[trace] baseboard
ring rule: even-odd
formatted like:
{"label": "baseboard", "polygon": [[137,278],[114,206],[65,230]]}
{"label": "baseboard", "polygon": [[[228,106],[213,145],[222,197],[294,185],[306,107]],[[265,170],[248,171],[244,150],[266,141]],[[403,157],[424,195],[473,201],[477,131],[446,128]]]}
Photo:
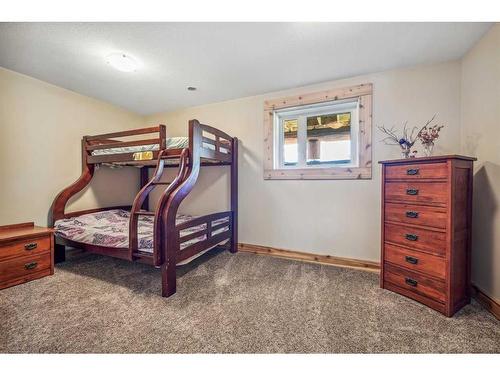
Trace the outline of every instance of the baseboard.
{"label": "baseboard", "polygon": [[472,284],[472,287],[473,297],[484,307],[493,315],[499,320],[500,320],[500,303],[489,296],[476,286]]}
{"label": "baseboard", "polygon": [[280,249],[271,247],[249,244],[243,243],[239,243],[238,248],[240,251],[261,254],[290,259],[327,265],[339,266],[340,267],[351,268],[373,272],[380,272],[380,264],[377,262],[355,259],[336,257],[328,255],[324,255],[314,254],[290,250]]}

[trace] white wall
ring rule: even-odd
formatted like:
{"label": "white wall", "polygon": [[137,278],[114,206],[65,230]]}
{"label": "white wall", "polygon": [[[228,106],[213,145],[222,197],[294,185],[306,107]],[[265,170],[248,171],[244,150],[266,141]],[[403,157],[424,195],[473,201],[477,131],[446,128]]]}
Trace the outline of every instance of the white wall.
{"label": "white wall", "polygon": [[461,114],[463,138],[462,147],[465,154],[476,156],[478,160],[475,165],[473,225],[473,267],[472,278],[474,283],[490,296],[500,301],[500,25],[496,25],[464,56],[462,64],[462,87]]}
{"label": "white wall", "polygon": [[[280,92],[180,110],[175,112],[158,114],[146,118],[148,126],[158,123],[166,123],[170,135],[187,135],[187,120],[195,118],[206,124],[215,126],[240,139],[239,190],[239,228],[240,242],[315,253],[377,261],[380,255],[380,168],[377,161],[400,157],[399,148],[379,143],[383,136],[374,126],[379,125],[400,125],[406,120],[411,125],[421,125],[434,114],[438,114],[438,120],[445,125],[435,153],[459,153],[460,146],[460,62],[451,62],[442,64],[379,73]],[[373,82],[374,163],[372,180],[290,181],[263,181],[263,100],[270,98],[342,86]],[[228,184],[227,175],[222,168],[204,168],[194,193],[189,196],[181,208],[186,213],[201,214],[216,208],[225,209],[226,197]]]}
{"label": "white wall", "polygon": [[[78,178],[81,172],[81,140],[83,135],[96,134],[131,128],[141,127],[144,121],[142,117],[98,100],[87,97],[5,69],[0,68],[0,225],[34,220],[38,225],[46,225],[50,206],[57,193]],[[109,205],[131,203],[137,190],[138,172],[131,169],[113,170],[102,168],[96,172],[92,185],[69,208],[75,210]]]}

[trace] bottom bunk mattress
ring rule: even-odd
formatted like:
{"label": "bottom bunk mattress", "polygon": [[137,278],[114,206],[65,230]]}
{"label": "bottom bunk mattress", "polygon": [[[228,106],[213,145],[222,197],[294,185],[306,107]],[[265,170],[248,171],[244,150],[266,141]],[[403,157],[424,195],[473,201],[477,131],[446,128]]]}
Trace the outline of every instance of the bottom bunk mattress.
{"label": "bottom bunk mattress", "polygon": [[[128,248],[129,244],[129,226],[130,212],[125,210],[117,209],[100,211],[66,219],[57,220],[54,225],[55,235],[72,241],[94,245],[117,248]],[[140,214],[138,222],[138,243],[139,251],[149,253],[153,253],[153,229],[154,217],[141,215]],[[206,224],[200,225],[188,228],[180,232],[181,237],[206,229]],[[193,244],[206,239],[206,234],[203,234],[181,244],[181,250]],[[176,222],[177,225],[195,218],[194,216],[178,214]],[[218,220],[214,220],[212,224],[217,225],[228,221],[227,217]],[[214,235],[229,230],[227,226],[213,232]]]}

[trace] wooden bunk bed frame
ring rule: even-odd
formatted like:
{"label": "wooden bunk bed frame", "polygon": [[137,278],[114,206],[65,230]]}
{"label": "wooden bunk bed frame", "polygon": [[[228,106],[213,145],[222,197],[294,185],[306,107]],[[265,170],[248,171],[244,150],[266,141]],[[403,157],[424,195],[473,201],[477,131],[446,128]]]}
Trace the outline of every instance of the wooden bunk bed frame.
{"label": "wooden bunk bed frame", "polygon": [[[162,297],[168,297],[176,292],[176,264],[229,239],[229,252],[236,253],[238,240],[238,140],[215,128],[192,119],[189,123],[189,148],[167,149],[167,134],[165,125],[91,136],[84,136],[82,140],[82,173],[78,180],[60,192],[55,199],[52,208],[52,227],[56,220],[69,218],[91,213],[120,208],[130,210],[129,229],[129,248],[118,248],[83,243],[56,236],[56,261],[65,261],[65,246],[79,248],[90,252],[153,265],[161,269],[162,281]],[[131,206],[107,207],[66,213],[65,208],[68,200],[86,187],[92,179],[96,165],[103,163],[140,167],[140,189]],[[199,217],[177,225],[176,220],[177,212],[180,204],[193,188],[199,175],[200,167],[205,165],[210,166],[230,165],[230,211],[215,213]],[[154,216],[153,235],[153,253],[142,252],[138,250],[138,223],[140,215]],[[98,155],[91,154],[95,150],[147,145],[159,144],[159,149],[146,154],[149,160],[136,160],[143,157],[144,153],[121,153]],[[157,187],[165,187],[154,211],[149,211],[148,196]],[[161,182],[164,168],[177,167],[177,174],[171,183]],[[155,134],[156,138],[128,141],[121,141],[113,139],[140,135]],[[205,224],[205,229],[181,237],[181,230]],[[204,235],[204,239],[181,249],[181,244]],[[226,219],[225,223],[213,225],[213,220]],[[148,172],[149,168],[156,168],[150,179]],[[212,233],[223,228],[228,229],[218,234]]]}

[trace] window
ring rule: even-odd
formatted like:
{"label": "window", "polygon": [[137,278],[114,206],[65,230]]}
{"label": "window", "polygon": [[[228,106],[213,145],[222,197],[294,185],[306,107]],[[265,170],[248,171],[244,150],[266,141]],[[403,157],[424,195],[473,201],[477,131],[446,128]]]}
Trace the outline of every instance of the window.
{"label": "window", "polygon": [[371,178],[371,85],[361,85],[355,87],[269,101],[265,103],[265,114],[264,121],[266,129],[264,175],[265,179],[328,179]]}
{"label": "window", "polygon": [[346,166],[357,167],[358,159],[357,155],[358,141],[358,100],[345,102],[330,102],[274,111],[274,125],[277,130],[275,138],[276,145],[275,149],[276,154],[274,158],[277,168],[298,168],[311,167]]}

